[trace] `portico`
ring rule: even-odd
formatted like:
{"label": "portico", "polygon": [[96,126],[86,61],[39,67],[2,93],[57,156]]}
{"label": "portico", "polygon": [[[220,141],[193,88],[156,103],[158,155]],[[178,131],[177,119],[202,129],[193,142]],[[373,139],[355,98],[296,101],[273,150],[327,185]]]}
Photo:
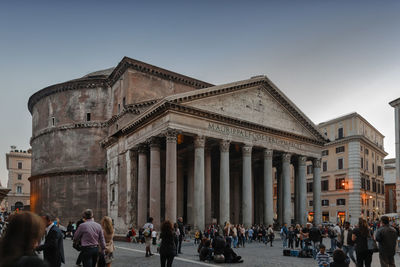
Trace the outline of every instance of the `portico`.
{"label": "portico", "polygon": [[[135,157],[125,157],[130,163],[123,166],[137,166],[137,170],[132,168],[128,178],[137,177],[137,192],[132,192],[132,197],[137,199],[137,214],[133,214],[129,223],[141,227],[148,216],[153,217],[156,228],[164,220],[176,221],[177,217],[184,216],[184,221],[197,229],[203,230],[207,225],[216,221],[222,225],[226,222],[239,223],[249,226],[255,223],[274,224],[274,219],[281,223],[306,223],[306,161],[312,161],[314,168],[314,216],[316,224],[321,222],[320,196],[321,186],[320,165],[321,149],[325,141],[311,121],[278,89],[266,77],[262,77],[225,85],[212,87],[166,97],[150,107],[137,117],[116,136],[103,140],[102,145],[107,147],[108,163],[116,155],[136,150]],[[274,181],[278,182],[278,188],[274,189]]]}

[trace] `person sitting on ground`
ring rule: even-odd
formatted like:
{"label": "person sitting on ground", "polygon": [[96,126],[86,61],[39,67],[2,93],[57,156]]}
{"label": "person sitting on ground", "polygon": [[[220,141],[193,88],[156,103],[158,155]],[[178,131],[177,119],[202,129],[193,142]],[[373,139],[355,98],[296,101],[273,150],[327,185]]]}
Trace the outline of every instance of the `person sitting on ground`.
{"label": "person sitting on ground", "polygon": [[203,240],[205,240],[204,244],[200,250],[199,257],[201,262],[202,261],[212,261],[213,259],[213,250],[211,246],[211,241],[208,239],[203,238]]}
{"label": "person sitting on ground", "polygon": [[199,254],[203,246],[205,246],[205,242],[209,239],[205,237],[203,238],[202,239],[199,244],[198,249],[197,250]]}
{"label": "person sitting on ground", "polygon": [[224,253],[223,254],[225,258],[225,263],[242,263],[243,261],[240,256],[237,255],[230,246],[231,245],[227,244],[226,245],[224,249]]}
{"label": "person sitting on ground", "polygon": [[320,250],[316,256],[317,263],[319,267],[328,267],[330,262],[329,256],[325,251],[326,248],[325,245],[321,244],[320,243],[319,248]]}
{"label": "person sitting on ground", "polygon": [[215,233],[215,237],[212,243],[212,246],[214,250],[214,254],[217,255],[222,255],[224,253],[225,243],[226,243],[223,237],[217,232]]}
{"label": "person sitting on ground", "polygon": [[333,267],[349,267],[350,260],[349,259],[346,255],[343,250],[339,249],[336,249],[333,253],[332,258],[333,256],[333,262],[328,266]]}

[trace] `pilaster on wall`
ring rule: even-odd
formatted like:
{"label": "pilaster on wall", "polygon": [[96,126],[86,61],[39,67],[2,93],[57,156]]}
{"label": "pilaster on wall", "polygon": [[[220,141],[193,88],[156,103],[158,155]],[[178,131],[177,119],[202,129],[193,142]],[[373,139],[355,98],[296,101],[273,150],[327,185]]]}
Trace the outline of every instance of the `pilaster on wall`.
{"label": "pilaster on wall", "polygon": [[396,205],[397,213],[400,213],[400,107],[399,105],[395,107],[395,141],[396,165]]}
{"label": "pilaster on wall", "polygon": [[358,224],[358,219],[361,214],[361,194],[360,190],[361,186],[361,177],[360,170],[361,166],[360,159],[360,141],[353,141],[348,144],[349,146],[348,165],[349,169],[348,173],[349,179],[350,189],[348,208],[349,206],[349,220],[352,225]]}

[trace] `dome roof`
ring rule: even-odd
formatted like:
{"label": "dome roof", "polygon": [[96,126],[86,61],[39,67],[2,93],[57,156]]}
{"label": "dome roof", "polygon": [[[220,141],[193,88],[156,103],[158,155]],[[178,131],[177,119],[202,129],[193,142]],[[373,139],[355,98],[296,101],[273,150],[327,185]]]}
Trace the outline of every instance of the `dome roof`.
{"label": "dome roof", "polygon": [[115,68],[116,67],[112,67],[110,68],[101,70],[90,73],[82,77],[83,78],[96,78],[94,77],[98,78],[99,76],[103,76],[107,77],[112,73]]}

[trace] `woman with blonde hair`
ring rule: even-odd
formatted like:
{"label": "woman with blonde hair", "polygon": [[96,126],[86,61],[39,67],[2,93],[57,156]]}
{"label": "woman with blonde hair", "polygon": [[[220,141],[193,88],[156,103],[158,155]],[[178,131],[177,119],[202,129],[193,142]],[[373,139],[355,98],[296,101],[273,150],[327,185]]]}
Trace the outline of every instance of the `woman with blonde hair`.
{"label": "woman with blonde hair", "polygon": [[21,267],[27,266],[44,267],[48,265],[34,253],[35,248],[39,245],[41,239],[45,232],[45,227],[43,219],[37,215],[31,212],[20,212],[10,216],[9,223],[0,241],[0,267],[22,266]]}
{"label": "woman with blonde hair", "polygon": [[105,266],[110,267],[113,260],[113,254],[114,248],[113,239],[114,235],[114,231],[111,218],[107,216],[104,216],[101,221],[101,225],[102,227],[106,245],[104,256],[104,258]]}

